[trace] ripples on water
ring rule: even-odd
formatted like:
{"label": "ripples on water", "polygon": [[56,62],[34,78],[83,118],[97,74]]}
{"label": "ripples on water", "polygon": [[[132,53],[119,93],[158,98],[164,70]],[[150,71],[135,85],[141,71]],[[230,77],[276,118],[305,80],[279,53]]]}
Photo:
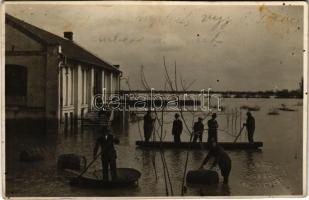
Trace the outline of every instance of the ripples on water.
{"label": "ripples on water", "polygon": [[[118,158],[117,163],[118,167],[132,167],[142,172],[138,187],[104,190],[76,188],[69,186],[66,179],[57,173],[56,166],[57,157],[62,154],[73,153],[86,156],[87,160],[91,160],[95,140],[99,133],[94,129],[77,130],[67,133],[62,133],[45,136],[41,134],[32,134],[26,135],[21,132],[6,134],[6,191],[8,196],[162,196],[166,195],[161,161],[158,150],[143,150],[136,148],[135,141],[141,139],[138,126],[142,127],[142,123],[133,122],[125,128],[115,127],[114,132],[121,140],[121,144],[117,146]],[[218,186],[198,187],[192,187],[188,186],[185,195],[191,196],[210,195],[289,195],[293,194],[298,195],[302,194],[302,107],[295,107],[297,112],[282,112],[277,116],[267,115],[268,110],[283,103],[294,106],[300,100],[259,99],[241,100],[229,99],[225,104],[231,108],[243,105],[259,105],[262,110],[252,113],[256,119],[255,141],[264,141],[264,146],[261,151],[227,151],[232,160],[232,168],[229,186],[222,185],[222,176]],[[181,186],[186,156],[186,150],[165,150],[165,155],[171,178],[174,194],[178,196],[181,194]],[[18,160],[18,154],[21,150],[31,146],[40,146],[46,150],[46,160],[32,163],[23,163]],[[197,169],[200,165],[207,152],[202,150],[193,150],[189,154],[188,170]],[[173,121],[173,113],[166,113],[164,116],[165,122],[166,141],[172,139],[170,132],[171,126],[168,122]],[[221,129],[226,128],[226,119],[225,115],[218,115],[218,121]],[[219,132],[219,141],[231,141],[234,139],[230,135]],[[98,169],[101,162],[97,161],[90,169]],[[189,141],[188,135],[183,132],[182,141]],[[155,160],[157,175],[156,179],[153,161],[153,157]],[[191,121],[191,114],[186,114],[187,121]],[[246,135],[242,134],[240,140],[246,141]],[[208,137],[205,133],[204,140]],[[245,119],[245,111],[242,118]]]}

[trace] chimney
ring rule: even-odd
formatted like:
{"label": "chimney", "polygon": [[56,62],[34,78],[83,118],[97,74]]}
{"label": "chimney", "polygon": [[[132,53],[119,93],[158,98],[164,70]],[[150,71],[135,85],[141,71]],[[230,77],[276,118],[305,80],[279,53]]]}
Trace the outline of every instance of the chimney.
{"label": "chimney", "polygon": [[73,41],[73,32],[68,32],[70,31],[62,33],[64,34],[64,38],[68,39],[69,40]]}

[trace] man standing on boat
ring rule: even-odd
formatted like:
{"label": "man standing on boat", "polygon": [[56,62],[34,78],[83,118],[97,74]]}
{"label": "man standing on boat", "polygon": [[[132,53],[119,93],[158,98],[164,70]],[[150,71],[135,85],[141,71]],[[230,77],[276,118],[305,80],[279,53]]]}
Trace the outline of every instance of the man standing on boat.
{"label": "man standing on boat", "polygon": [[255,120],[251,113],[251,112],[248,111],[247,114],[247,119],[245,124],[244,124],[246,127],[248,135],[248,139],[249,143],[253,143],[254,142],[253,140],[253,136],[255,129]]}
{"label": "man standing on boat", "polygon": [[116,166],[116,157],[117,159],[116,151],[114,145],[115,144],[119,144],[119,139],[115,137],[111,134],[109,129],[107,126],[103,126],[102,131],[102,135],[97,139],[94,150],[93,155],[94,159],[96,159],[97,155],[98,149],[101,148],[101,154],[100,152],[102,164],[103,180],[108,180],[108,168],[110,168],[112,179],[113,180],[117,179]]}
{"label": "man standing on boat", "polygon": [[151,114],[151,110],[148,110],[146,114],[144,116],[144,133],[145,141],[148,142],[149,142],[151,136],[153,131],[154,125],[154,123],[155,119],[153,119]]}
{"label": "man standing on boat", "polygon": [[201,143],[202,141],[202,140],[204,129],[204,124],[202,122],[203,119],[200,117],[199,117],[197,122],[195,122],[193,129],[193,133],[194,137],[193,138],[193,142],[196,142],[197,140],[198,138]]}
{"label": "man standing on boat", "polygon": [[182,133],[183,127],[182,121],[178,118],[180,117],[178,113],[176,113],[175,116],[175,121],[174,119],[173,124],[172,133],[174,137],[174,141],[175,143],[179,143],[181,142],[181,138],[180,137]]}
{"label": "man standing on boat", "polygon": [[211,142],[211,145],[210,150],[208,154],[201,165],[200,168],[204,168],[202,167],[208,162],[210,158],[214,157],[214,161],[210,168],[210,170],[212,169],[218,164],[219,167],[221,171],[221,175],[222,175],[224,179],[223,183],[226,184],[228,183],[229,175],[231,170],[232,164],[232,162],[229,156],[219,144],[212,138],[210,142]]}
{"label": "man standing on boat", "polygon": [[216,118],[217,116],[215,112],[214,114],[213,112],[212,117],[209,121],[208,119],[208,144],[212,139],[212,138],[216,141],[214,142],[218,142],[217,137],[217,130],[219,126],[218,125],[218,121],[217,123]]}

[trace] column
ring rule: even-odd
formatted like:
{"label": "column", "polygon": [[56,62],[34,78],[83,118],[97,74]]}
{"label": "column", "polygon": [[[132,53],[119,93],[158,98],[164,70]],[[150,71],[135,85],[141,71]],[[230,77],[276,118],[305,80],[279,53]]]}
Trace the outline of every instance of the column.
{"label": "column", "polygon": [[105,94],[104,95],[105,81],[105,74],[103,69],[102,72],[102,80],[101,78],[102,91],[101,93],[102,95],[103,98]]}
{"label": "column", "polygon": [[82,96],[82,67],[83,66],[79,65],[75,68],[74,73],[74,116],[75,114],[74,118],[76,119],[80,118],[81,114]]}
{"label": "column", "polygon": [[110,79],[111,83],[110,84],[110,89],[112,95],[114,91],[114,84],[113,83],[114,79],[112,71],[110,74]]}
{"label": "column", "polygon": [[90,83],[90,95],[89,108],[91,109],[93,108],[93,104],[94,90],[94,68],[91,68],[90,73],[90,81],[89,79]]}

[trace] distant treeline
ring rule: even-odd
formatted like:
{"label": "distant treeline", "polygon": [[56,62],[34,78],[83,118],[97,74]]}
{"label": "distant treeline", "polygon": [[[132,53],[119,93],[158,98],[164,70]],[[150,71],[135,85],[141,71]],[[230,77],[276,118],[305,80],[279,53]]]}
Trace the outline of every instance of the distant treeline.
{"label": "distant treeline", "polygon": [[[303,94],[302,90],[292,90],[282,89],[284,90],[268,91],[209,91],[210,96],[211,95],[215,94],[219,95],[224,98],[303,98]],[[175,91],[157,90],[153,90],[152,93],[155,94],[185,94],[183,93],[190,94],[201,94],[201,91],[192,90],[190,91]],[[120,91],[120,93],[125,94],[150,94],[151,92],[152,91],[140,90],[134,90],[126,91],[122,90],[124,91]],[[206,90],[204,94],[208,94]]]}
{"label": "distant treeline", "polygon": [[243,92],[236,91],[228,92],[217,92],[223,95],[222,96],[222,97],[227,98],[303,98],[303,94],[302,91],[296,90],[292,90],[282,89],[284,90],[270,91],[257,91],[251,92],[247,91]]}

